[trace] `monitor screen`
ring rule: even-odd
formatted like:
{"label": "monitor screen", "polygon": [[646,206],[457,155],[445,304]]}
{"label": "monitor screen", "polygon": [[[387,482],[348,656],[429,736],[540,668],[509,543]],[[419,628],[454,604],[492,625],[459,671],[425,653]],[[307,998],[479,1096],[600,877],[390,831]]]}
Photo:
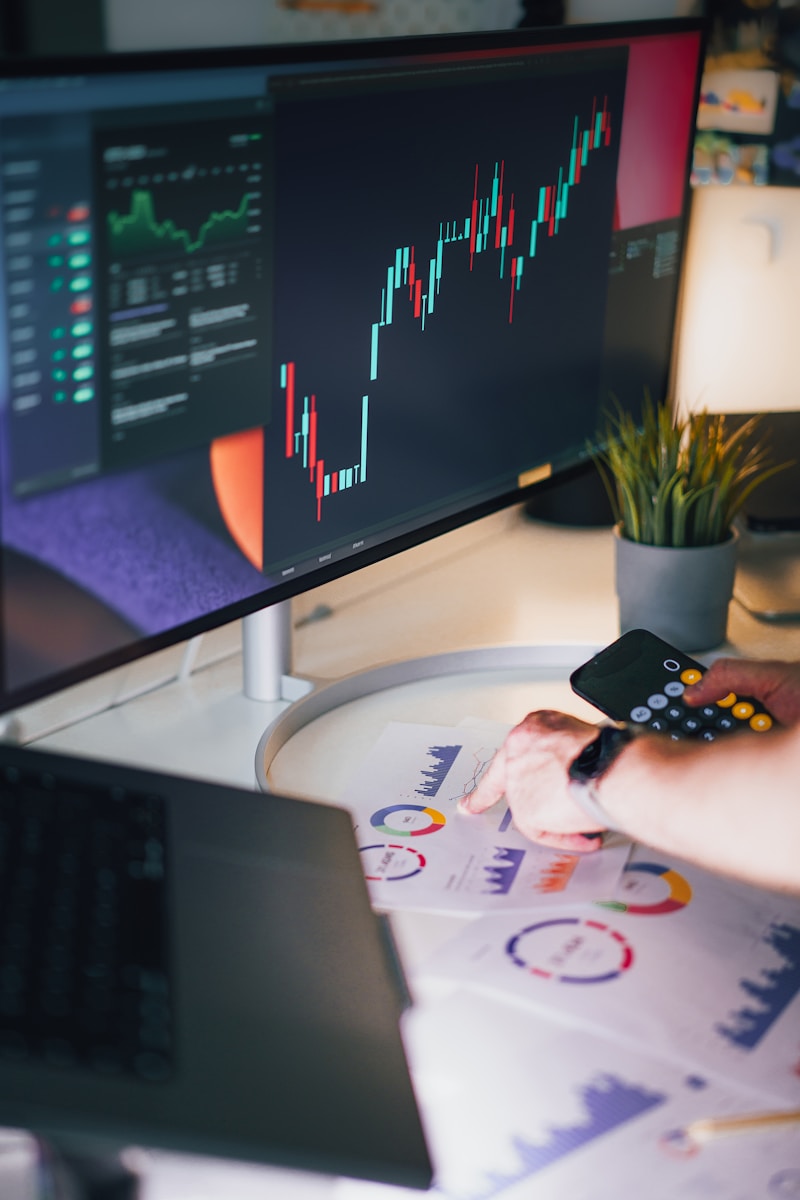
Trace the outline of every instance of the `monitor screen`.
{"label": "monitor screen", "polygon": [[303,591],[523,498],[536,482],[579,463],[611,397],[628,407],[666,391],[687,209],[687,184],[703,39],[702,22],[685,20],[364,42],[170,53],[0,65],[0,534],[0,705],[4,710]]}

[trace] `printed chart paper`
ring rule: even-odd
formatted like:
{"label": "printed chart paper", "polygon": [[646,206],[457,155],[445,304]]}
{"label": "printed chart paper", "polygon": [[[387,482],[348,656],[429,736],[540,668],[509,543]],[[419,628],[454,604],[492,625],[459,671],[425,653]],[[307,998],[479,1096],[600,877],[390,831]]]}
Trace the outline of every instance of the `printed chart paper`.
{"label": "printed chart paper", "polygon": [[[648,1200],[790,1200],[800,1184],[800,1127],[765,1130],[696,1147],[685,1136],[691,1121],[753,1112],[753,1097],[742,1098],[736,1091],[702,1076],[583,1031],[566,1029],[520,1007],[463,991],[411,1010],[404,1024],[405,1039],[435,1169],[434,1194],[446,1200],[617,1200],[638,1197]],[[379,1188],[340,1185],[336,1200],[369,1200],[413,1193]]]}
{"label": "printed chart paper", "polygon": [[457,809],[458,799],[473,790],[501,741],[496,732],[468,726],[453,728],[392,722],[384,731],[339,801],[352,812],[363,866],[373,902],[378,908],[470,913],[498,910],[524,910],[597,899],[612,895],[630,852],[630,844],[621,840],[589,854],[564,853],[531,843],[513,827],[509,808],[502,802],[482,815],[461,814]]}
{"label": "printed chart paper", "polygon": [[800,1107],[800,901],[735,884],[637,847],[615,898],[608,904],[526,915],[490,915],[470,924],[423,967],[419,977],[470,985],[529,1004],[533,1009],[684,1063],[775,1100]]}

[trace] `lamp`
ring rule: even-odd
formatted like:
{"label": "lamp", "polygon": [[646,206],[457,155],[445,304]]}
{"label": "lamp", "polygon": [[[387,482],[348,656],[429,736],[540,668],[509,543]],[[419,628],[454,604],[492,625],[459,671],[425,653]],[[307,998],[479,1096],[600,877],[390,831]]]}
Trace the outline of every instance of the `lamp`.
{"label": "lamp", "polygon": [[696,188],[693,197],[676,345],[673,398],[681,411],[750,412],[800,409],[800,386],[796,363],[796,341],[800,320],[800,292],[796,284],[800,267],[800,188],[735,186]]}

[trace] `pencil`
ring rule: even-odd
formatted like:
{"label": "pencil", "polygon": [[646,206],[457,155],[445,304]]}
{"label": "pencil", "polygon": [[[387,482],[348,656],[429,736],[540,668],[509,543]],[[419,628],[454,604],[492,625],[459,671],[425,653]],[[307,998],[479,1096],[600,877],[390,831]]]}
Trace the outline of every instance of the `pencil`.
{"label": "pencil", "polygon": [[689,1124],[685,1131],[688,1137],[695,1142],[704,1143],[717,1137],[787,1124],[800,1123],[800,1109],[745,1114],[727,1117],[700,1119]]}
{"label": "pencil", "polygon": [[672,1130],[660,1140],[668,1152],[683,1156],[696,1154],[703,1145],[720,1137],[779,1127],[783,1125],[800,1124],[800,1109],[743,1114],[726,1117],[697,1119],[681,1129]]}

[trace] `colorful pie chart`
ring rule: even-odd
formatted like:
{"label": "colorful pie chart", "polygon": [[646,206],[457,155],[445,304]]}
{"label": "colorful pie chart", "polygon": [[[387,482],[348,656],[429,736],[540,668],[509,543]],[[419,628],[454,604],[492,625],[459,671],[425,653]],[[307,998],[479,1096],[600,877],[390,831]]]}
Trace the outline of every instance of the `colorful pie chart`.
{"label": "colorful pie chart", "polygon": [[[645,876],[644,885],[647,878],[658,880],[656,896],[650,897],[646,886],[642,889],[644,894],[633,903],[624,899],[600,902],[601,906],[617,911],[637,915],[661,915],[674,912],[686,906],[692,898],[692,889],[686,879],[675,871],[662,865],[648,862],[635,862],[626,866],[624,876],[630,876],[638,874]],[[630,890],[634,893],[639,890],[638,881],[630,880]],[[667,896],[663,894],[664,884],[668,890]]]}
{"label": "colorful pie chart", "polygon": [[446,823],[445,816],[432,808],[414,804],[396,804],[378,810],[371,818],[371,824],[380,832],[390,836],[410,837],[427,835],[439,831]]}

